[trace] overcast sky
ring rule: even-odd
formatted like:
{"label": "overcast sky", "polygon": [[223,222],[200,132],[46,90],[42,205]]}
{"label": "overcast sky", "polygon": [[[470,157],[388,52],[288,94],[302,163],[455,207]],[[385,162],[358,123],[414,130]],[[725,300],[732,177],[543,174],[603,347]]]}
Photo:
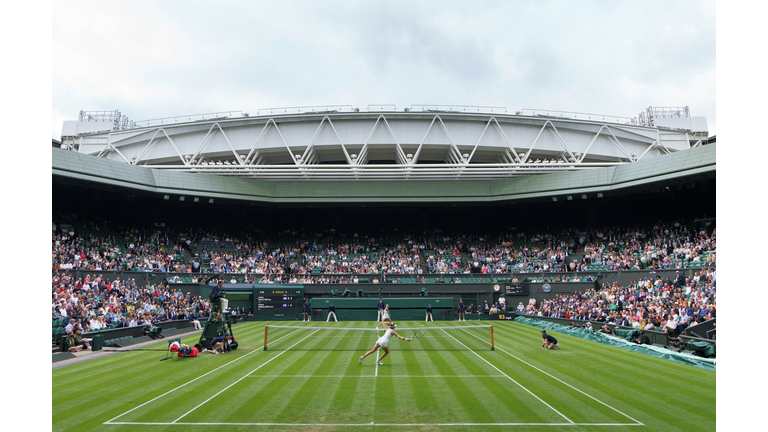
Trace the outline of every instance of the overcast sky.
{"label": "overcast sky", "polygon": [[364,108],[369,104],[396,104],[398,111],[413,104],[452,104],[508,107],[510,113],[527,107],[633,117],[649,106],[690,106],[692,115],[706,116],[711,136],[716,132],[715,75],[715,1],[412,1],[254,2],[163,1],[153,2],[53,1],[53,27],[52,136],[59,139],[63,120],[76,120],[79,110],[119,110],[133,120],[241,109],[254,115],[258,108],[340,104]]}

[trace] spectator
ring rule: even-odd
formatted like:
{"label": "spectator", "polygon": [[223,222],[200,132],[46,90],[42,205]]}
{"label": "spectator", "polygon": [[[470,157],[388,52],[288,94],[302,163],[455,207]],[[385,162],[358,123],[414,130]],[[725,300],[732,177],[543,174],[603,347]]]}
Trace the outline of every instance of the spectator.
{"label": "spectator", "polygon": [[189,308],[188,310],[188,314],[189,320],[192,324],[194,329],[197,330],[201,330],[202,328],[199,320],[193,309]]}

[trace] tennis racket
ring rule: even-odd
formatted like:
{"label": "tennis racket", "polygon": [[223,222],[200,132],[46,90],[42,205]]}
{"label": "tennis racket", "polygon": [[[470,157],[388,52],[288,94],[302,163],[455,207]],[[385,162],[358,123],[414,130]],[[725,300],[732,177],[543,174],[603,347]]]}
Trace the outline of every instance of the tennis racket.
{"label": "tennis racket", "polygon": [[422,330],[418,330],[413,333],[414,334],[410,337],[411,339],[416,338],[423,337],[425,336],[425,332]]}

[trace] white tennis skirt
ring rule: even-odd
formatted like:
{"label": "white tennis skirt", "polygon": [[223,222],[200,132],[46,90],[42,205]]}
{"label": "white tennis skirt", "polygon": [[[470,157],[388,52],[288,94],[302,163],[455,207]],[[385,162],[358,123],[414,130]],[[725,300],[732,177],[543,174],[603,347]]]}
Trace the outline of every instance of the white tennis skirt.
{"label": "white tennis skirt", "polygon": [[379,345],[379,347],[383,348],[387,347],[388,343],[388,341],[382,338],[381,338],[375,343]]}

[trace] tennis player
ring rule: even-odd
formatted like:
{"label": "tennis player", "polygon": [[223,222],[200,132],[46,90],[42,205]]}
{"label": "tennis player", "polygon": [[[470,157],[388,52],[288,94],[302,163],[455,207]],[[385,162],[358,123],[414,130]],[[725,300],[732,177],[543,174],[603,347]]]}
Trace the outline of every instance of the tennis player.
{"label": "tennis player", "polygon": [[363,359],[369,355],[373,354],[375,352],[381,347],[385,353],[377,360],[376,365],[382,365],[384,364],[380,361],[389,354],[388,343],[391,337],[394,336],[402,340],[411,341],[411,339],[403,337],[397,334],[394,330],[396,326],[394,323],[390,323],[390,328],[386,330],[385,334],[377,340],[373,348],[364,355],[359,357],[359,364],[362,364]]}
{"label": "tennis player", "polygon": [[177,342],[173,342],[169,348],[170,352],[177,352],[177,357],[197,357],[201,351],[203,353],[203,347],[199,344],[195,344],[192,348],[185,344],[181,344]]}
{"label": "tennis player", "polygon": [[541,331],[543,339],[542,349],[556,349],[554,348],[560,349],[560,347],[556,339],[552,336],[547,334],[546,330],[542,329]]}
{"label": "tennis player", "polygon": [[388,325],[392,325],[391,317],[389,309],[388,304],[386,304],[384,309],[381,322],[377,325],[377,329],[378,328],[383,324],[387,323]]}

